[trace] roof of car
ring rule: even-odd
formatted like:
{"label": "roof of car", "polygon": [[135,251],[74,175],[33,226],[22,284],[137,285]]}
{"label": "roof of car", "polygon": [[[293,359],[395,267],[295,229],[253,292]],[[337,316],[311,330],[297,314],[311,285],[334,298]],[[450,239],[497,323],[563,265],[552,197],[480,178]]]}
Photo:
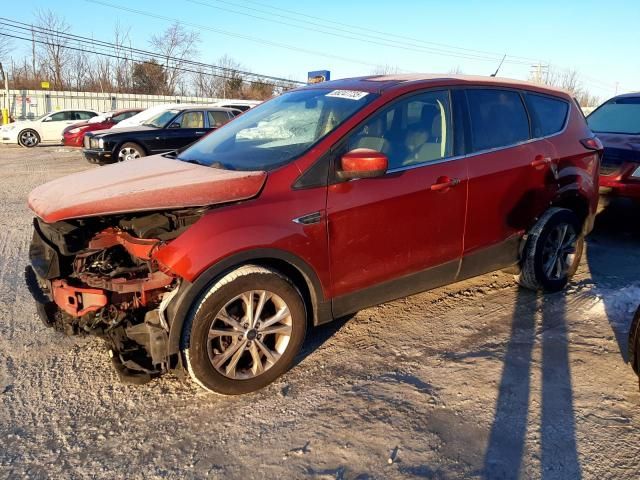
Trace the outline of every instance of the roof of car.
{"label": "roof of car", "polygon": [[628,92],[630,93],[621,94],[611,98],[610,100],[616,99],[619,98],[635,98],[640,97],[640,92]]}
{"label": "roof of car", "polygon": [[442,74],[425,74],[415,73],[409,74],[375,75],[342,79],[310,85],[302,88],[330,88],[354,90],[359,90],[378,93],[393,87],[409,84],[431,85],[436,86],[449,84],[464,85],[480,85],[520,87],[545,92],[567,95],[567,91],[553,87],[519,80],[498,77]]}
{"label": "roof of car", "polygon": [[194,105],[188,104],[190,105],[184,105],[172,107],[169,107],[165,110],[177,110],[181,111],[194,110],[198,110],[202,109],[218,111],[233,112],[237,111],[237,109],[231,108],[221,107],[214,105],[208,104],[210,105]]}
{"label": "roof of car", "polygon": [[127,108],[112,110],[111,112],[115,115],[128,112],[135,111],[140,112],[144,110],[144,108],[140,108],[142,107],[138,108]]}

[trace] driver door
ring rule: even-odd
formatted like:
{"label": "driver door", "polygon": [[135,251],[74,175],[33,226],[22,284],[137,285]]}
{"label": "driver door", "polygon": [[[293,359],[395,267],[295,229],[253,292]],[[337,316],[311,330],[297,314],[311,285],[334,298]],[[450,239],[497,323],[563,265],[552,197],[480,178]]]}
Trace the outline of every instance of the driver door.
{"label": "driver door", "polygon": [[41,141],[46,142],[59,142],[62,137],[62,131],[69,125],[73,124],[74,122],[72,118],[72,112],[66,111],[54,113],[41,122],[40,135],[41,133]]}
{"label": "driver door", "polygon": [[352,133],[339,151],[338,156],[357,148],[370,148],[386,154],[389,161],[388,173],[378,178],[365,178],[335,183],[328,187],[327,209],[334,316],[341,316],[369,306],[455,281],[462,256],[465,214],[467,197],[467,170],[465,158],[454,158],[451,103],[449,90],[440,90],[414,94],[397,101],[374,115]]}

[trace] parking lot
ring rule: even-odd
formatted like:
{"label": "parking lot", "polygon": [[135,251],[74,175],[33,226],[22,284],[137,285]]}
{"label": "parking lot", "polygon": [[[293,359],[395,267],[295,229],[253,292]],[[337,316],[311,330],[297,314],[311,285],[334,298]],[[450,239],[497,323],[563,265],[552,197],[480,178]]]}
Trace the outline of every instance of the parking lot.
{"label": "parking lot", "polygon": [[625,361],[627,328],[640,299],[638,207],[618,201],[602,207],[579,270],[568,291],[543,297],[517,288],[509,274],[491,274],[363,311],[350,320],[316,329],[307,339],[302,355],[291,371],[260,392],[233,398],[208,395],[184,379],[167,376],[143,386],[120,385],[103,346],[96,339],[67,338],[42,326],[22,278],[31,234],[31,215],[25,203],[29,190],[45,181],[91,167],[77,151],[56,147],[0,147],[0,253],[0,439],[0,477],[61,478],[185,478],[197,477],[282,478],[458,478],[463,477],[522,478],[636,478],[640,446],[637,430],[640,424],[638,380]]}

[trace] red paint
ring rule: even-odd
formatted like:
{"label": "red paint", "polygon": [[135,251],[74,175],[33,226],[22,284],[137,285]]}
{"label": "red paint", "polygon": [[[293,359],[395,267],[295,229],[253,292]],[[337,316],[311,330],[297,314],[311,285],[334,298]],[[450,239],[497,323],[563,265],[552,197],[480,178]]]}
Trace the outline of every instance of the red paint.
{"label": "red paint", "polygon": [[[193,283],[206,269],[238,253],[261,249],[273,249],[289,253],[304,261],[317,274],[325,300],[447,263],[460,261],[464,255],[496,245],[516,235],[521,236],[549,206],[567,194],[589,201],[589,225],[597,207],[599,152],[585,148],[579,140],[591,136],[585,122],[568,93],[539,86],[484,77],[406,77],[349,79],[308,87],[358,90],[381,93],[380,97],[361,110],[298,159],[266,175],[262,172],[230,172],[154,157],[77,174],[36,189],[30,197],[31,208],[46,221],[122,212],[230,202],[210,211],[177,238],[160,246],[150,255],[167,270]],[[365,178],[296,190],[293,184],[360,122],[400,96],[430,88],[469,86],[520,87],[536,92],[558,95],[571,103],[569,126],[557,135],[490,152],[461,156],[454,160],[428,164],[374,178]],[[341,160],[346,168],[363,168],[364,162],[383,168],[382,156],[346,154]],[[321,222],[308,225],[297,224],[293,219],[319,211]],[[457,277],[452,271],[450,281]]]}
{"label": "red paint", "polygon": [[620,168],[614,174],[608,175],[600,175],[600,186],[611,191],[607,193],[614,195],[638,199],[640,199],[640,178],[631,176],[634,171],[640,167],[640,163],[632,163],[631,162],[622,164]]}
{"label": "red paint", "polygon": [[49,223],[67,219],[140,211],[158,210],[207,205],[242,200],[253,197],[259,193],[266,179],[266,172],[234,172],[187,163],[160,156],[152,156],[121,164],[115,164],[70,175],[50,182],[34,189],[29,196],[28,202],[31,209],[41,218]]}
{"label": "red paint", "polygon": [[146,260],[151,260],[152,251],[159,245],[160,241],[156,239],[140,239],[133,236],[124,231],[113,228],[108,228],[99,233],[90,240],[88,248],[98,250],[105,249],[117,245],[122,245],[132,256]]}
{"label": "red paint", "polygon": [[112,116],[101,122],[89,122],[77,123],[66,128],[63,132],[63,145],[71,147],[83,147],[84,136],[87,132],[112,128],[116,123],[113,118],[128,112],[132,112],[139,113],[143,109],[122,109],[113,112]]}
{"label": "red paint", "polygon": [[374,150],[363,148],[358,148],[347,153],[341,157],[341,169],[343,173],[348,175],[352,178],[359,176],[365,176],[380,175],[385,173],[388,167],[388,158],[383,154]]}
{"label": "red paint", "polygon": [[90,312],[96,311],[105,306],[108,301],[107,297],[103,291],[98,289],[74,287],[68,285],[65,280],[54,280],[51,285],[54,301],[59,307],[71,316],[78,317]]}

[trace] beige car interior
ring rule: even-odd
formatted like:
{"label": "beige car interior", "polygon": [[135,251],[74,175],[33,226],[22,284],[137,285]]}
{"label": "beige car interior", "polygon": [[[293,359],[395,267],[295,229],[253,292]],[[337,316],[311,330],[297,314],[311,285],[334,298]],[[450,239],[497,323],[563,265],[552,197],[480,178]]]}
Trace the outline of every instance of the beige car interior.
{"label": "beige car interior", "polygon": [[448,109],[440,98],[430,98],[426,100],[419,99],[399,104],[380,115],[376,116],[368,122],[354,135],[349,143],[349,149],[362,148],[372,149],[385,154],[389,159],[389,169],[431,162],[449,156],[451,139],[448,129]]}

